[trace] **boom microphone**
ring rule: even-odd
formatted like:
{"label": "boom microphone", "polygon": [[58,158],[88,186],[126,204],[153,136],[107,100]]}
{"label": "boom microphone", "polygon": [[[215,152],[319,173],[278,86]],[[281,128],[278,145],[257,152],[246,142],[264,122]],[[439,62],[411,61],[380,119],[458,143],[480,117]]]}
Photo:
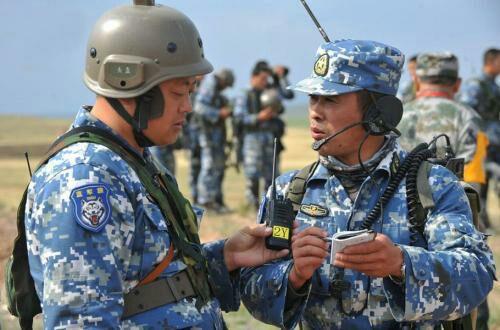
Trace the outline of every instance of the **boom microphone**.
{"label": "boom microphone", "polygon": [[316,151],[317,151],[325,144],[330,140],[340,134],[356,126],[361,125],[366,122],[362,121],[361,121],[349,125],[343,128],[339,131],[332,134],[318,141],[315,141],[312,145],[312,149]]}

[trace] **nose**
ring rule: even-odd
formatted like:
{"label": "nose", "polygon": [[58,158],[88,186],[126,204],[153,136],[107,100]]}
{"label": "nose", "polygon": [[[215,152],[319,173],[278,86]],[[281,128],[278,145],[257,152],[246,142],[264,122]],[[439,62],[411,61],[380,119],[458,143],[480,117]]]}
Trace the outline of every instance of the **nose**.
{"label": "nose", "polygon": [[192,107],[191,98],[189,94],[182,103],[181,106],[181,112],[184,113],[188,113],[192,112]]}
{"label": "nose", "polygon": [[309,113],[310,119],[314,120],[319,122],[323,120],[324,117],[321,105],[321,99],[318,97],[311,97],[309,105]]}

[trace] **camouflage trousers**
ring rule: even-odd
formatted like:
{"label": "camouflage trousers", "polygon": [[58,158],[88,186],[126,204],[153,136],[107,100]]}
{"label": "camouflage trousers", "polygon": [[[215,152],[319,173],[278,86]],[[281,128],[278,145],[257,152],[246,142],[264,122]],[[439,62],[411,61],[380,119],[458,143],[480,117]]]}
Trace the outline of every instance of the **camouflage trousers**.
{"label": "camouflage trousers", "polygon": [[[243,159],[244,171],[246,178],[246,190],[245,194],[247,203],[256,207],[258,207],[260,200],[260,196],[264,195],[271,183],[272,179],[273,151],[273,141],[274,137],[272,132],[252,132],[245,134],[243,144]],[[275,171],[277,171],[276,176],[279,176],[278,165]],[[264,186],[260,186],[261,178],[264,182]]]}
{"label": "camouflage trousers", "polygon": [[225,154],[224,150],[225,144],[225,134],[223,129],[213,128],[206,131],[202,131],[200,135],[201,157],[201,165],[200,172],[197,183],[198,197],[198,204],[223,204],[223,199],[222,184],[224,176],[225,166]]}

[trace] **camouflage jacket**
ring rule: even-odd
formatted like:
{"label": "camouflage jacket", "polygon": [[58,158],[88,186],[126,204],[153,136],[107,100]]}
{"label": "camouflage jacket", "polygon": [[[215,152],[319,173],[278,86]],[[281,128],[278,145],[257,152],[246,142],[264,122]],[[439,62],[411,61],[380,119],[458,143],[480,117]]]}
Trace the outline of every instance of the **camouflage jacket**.
{"label": "camouflage jacket", "polygon": [[500,120],[500,86],[497,85],[494,78],[483,73],[480,77],[470,79],[465,82],[458,98],[459,101],[475,109],[481,116],[485,120]]}
{"label": "camouflage jacket", "polygon": [[204,131],[216,128],[224,128],[224,121],[220,119],[220,111],[223,106],[228,106],[226,99],[217,88],[217,81],[214,74],[204,78],[196,93],[193,109],[194,114],[200,121],[200,126]]}
{"label": "camouflage jacket", "polygon": [[[217,299],[213,299],[199,310],[195,306],[196,298],[189,298],[122,319],[124,301],[123,296],[133,288],[167,255],[171,240],[167,223],[158,206],[149,198],[145,188],[132,168],[109,149],[101,145],[89,143],[76,143],[60,151],[35,173],[29,186],[25,222],[30,268],[43,309],[43,320],[45,329],[57,329],[70,327],[85,328],[122,328],[175,329],[180,328],[223,329],[222,309],[231,310],[239,308],[239,276],[233,276],[228,273],[223,260],[223,240],[203,245],[202,249],[210,267],[210,275],[217,281],[214,289]],[[110,130],[106,125],[95,118],[85,109],[81,109],[73,123],[74,127],[89,125]],[[173,261],[159,277],[172,276],[187,267],[182,261],[174,257]],[[143,156],[150,163],[151,158],[147,150]]]}
{"label": "camouflage jacket", "polygon": [[[403,249],[404,255],[406,279],[403,285],[398,285],[390,279],[370,277],[345,268],[345,278],[350,284],[350,288],[344,292],[342,302],[344,311],[353,314],[349,317],[341,312],[338,300],[331,295],[330,282],[339,269],[330,265],[330,255],[312,277],[308,293],[301,298],[287,304],[288,287],[288,275],[293,260],[286,259],[242,271],[242,301],[253,315],[264,322],[291,329],[300,319],[305,328],[318,329],[397,329],[404,321],[416,321],[419,328],[431,328],[439,320],[456,318],[467,313],[484,300],[492,287],[495,270],[492,254],[485,241],[485,236],[474,228],[466,195],[454,176],[441,166],[432,166],[429,178],[436,207],[428,214],[424,234],[427,244],[410,245],[410,235],[407,219],[406,186],[404,179],[372,228],[386,235]],[[319,165],[306,184],[306,190],[297,219],[300,224],[299,230],[311,226],[323,228],[331,235],[338,231],[358,229],[383,192],[391,176],[391,165],[396,159],[403,160],[407,154],[396,144],[394,151],[389,153],[379,164],[373,174],[376,185],[368,177],[364,182],[355,201],[351,200],[338,179],[330,174],[324,166]],[[277,178],[278,195],[285,195],[292,178],[298,171],[292,171]],[[266,218],[266,204],[263,204],[259,217],[261,222]]]}
{"label": "camouflage jacket", "polygon": [[398,94],[398,98],[402,101],[403,105],[414,100],[416,96],[414,82],[411,80],[405,83],[399,90]]}
{"label": "camouflage jacket", "polygon": [[457,157],[463,157],[466,163],[472,159],[476,150],[477,134],[481,126],[481,119],[474,109],[455,101],[440,97],[421,97],[405,105],[402,119],[397,128],[402,132],[400,141],[401,145],[408,151],[414,148],[419,144],[424,142],[428,143],[436,136],[442,133],[446,134],[450,139],[451,145]]}

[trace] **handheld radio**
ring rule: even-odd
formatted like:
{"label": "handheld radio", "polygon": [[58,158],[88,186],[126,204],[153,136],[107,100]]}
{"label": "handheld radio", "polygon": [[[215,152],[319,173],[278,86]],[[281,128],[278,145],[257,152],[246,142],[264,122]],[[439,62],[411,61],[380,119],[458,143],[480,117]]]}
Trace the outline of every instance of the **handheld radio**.
{"label": "handheld radio", "polygon": [[290,200],[282,197],[277,197],[276,192],[276,185],[275,181],[276,169],[277,145],[277,140],[275,137],[274,142],[273,161],[272,176],[271,195],[268,204],[269,215],[267,225],[272,228],[272,235],[266,238],[265,242],[268,249],[275,250],[290,249],[293,226],[293,222],[295,215],[293,211],[293,206]]}

